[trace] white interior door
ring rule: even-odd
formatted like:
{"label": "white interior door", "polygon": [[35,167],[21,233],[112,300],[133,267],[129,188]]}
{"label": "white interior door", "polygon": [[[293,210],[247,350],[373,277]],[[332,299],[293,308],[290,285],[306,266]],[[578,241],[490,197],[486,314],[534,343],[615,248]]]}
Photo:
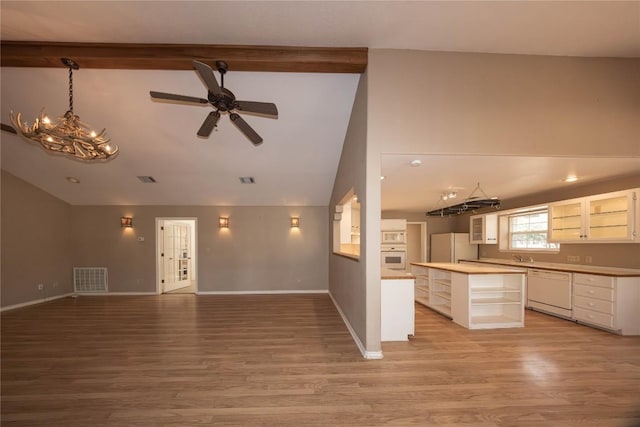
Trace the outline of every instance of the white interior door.
{"label": "white interior door", "polygon": [[193,247],[191,239],[192,233],[191,224],[183,221],[173,221],[165,220],[160,229],[161,252],[160,259],[161,282],[162,286],[161,292],[168,292],[187,287],[191,285],[192,271],[192,255]]}

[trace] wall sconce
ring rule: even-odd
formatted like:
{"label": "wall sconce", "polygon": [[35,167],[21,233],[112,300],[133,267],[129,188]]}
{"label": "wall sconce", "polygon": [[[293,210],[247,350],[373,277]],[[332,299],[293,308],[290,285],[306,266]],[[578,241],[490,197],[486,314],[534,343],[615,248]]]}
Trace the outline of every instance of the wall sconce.
{"label": "wall sconce", "polygon": [[299,228],[300,224],[300,218],[298,217],[291,217],[290,220],[290,226],[293,228]]}
{"label": "wall sconce", "polygon": [[229,228],[229,218],[227,217],[219,217],[219,227],[222,228]]}
{"label": "wall sconce", "polygon": [[132,217],[121,217],[121,227],[125,228],[130,228],[133,226],[132,221]]}

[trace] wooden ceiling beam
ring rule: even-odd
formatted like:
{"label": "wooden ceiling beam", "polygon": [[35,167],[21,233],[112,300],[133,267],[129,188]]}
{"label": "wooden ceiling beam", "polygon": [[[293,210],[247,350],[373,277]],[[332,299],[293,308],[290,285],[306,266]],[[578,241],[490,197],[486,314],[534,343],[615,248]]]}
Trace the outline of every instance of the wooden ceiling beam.
{"label": "wooden ceiling beam", "polygon": [[207,63],[215,69],[215,60],[225,60],[229,65],[229,69],[235,71],[298,72],[331,73],[362,73],[366,70],[368,55],[367,48],[264,46],[216,45],[173,44],[133,44],[2,41],[0,55],[2,67],[63,67],[60,58],[65,57],[72,59],[82,68],[117,69],[193,70],[192,59]]}

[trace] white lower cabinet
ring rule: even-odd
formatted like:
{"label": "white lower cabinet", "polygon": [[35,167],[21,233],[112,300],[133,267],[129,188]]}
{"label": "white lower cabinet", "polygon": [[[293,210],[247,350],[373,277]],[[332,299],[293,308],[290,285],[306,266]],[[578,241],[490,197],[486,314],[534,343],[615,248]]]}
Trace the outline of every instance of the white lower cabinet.
{"label": "white lower cabinet", "polygon": [[415,277],[415,284],[414,295],[415,301],[427,306],[429,305],[429,269],[425,267],[417,266],[413,265],[411,269],[412,273]]}
{"label": "white lower cabinet", "polygon": [[452,289],[451,285],[452,281],[452,273],[448,271],[436,269],[430,269],[429,274],[429,306],[433,309],[449,317],[453,316],[452,315],[451,309],[452,305]]}
{"label": "white lower cabinet", "polygon": [[414,279],[383,279],[381,282],[381,341],[407,341],[408,337],[414,335],[415,320],[414,291]]}
{"label": "white lower cabinet", "polygon": [[412,265],[412,274],[416,277],[415,288],[415,300],[420,303],[452,319],[455,323],[470,329],[487,329],[520,327],[524,326],[525,274],[521,271],[515,273],[507,269],[499,269],[504,272],[491,274],[481,273],[476,267],[470,272],[455,272],[465,270],[462,266],[456,267],[452,264],[451,269],[431,268],[422,266]]}
{"label": "white lower cabinet", "polygon": [[624,335],[640,335],[640,277],[618,277],[573,273],[573,319],[579,322],[606,329]]}
{"label": "white lower cabinet", "polygon": [[524,300],[523,296],[524,282],[524,274],[495,274],[469,275],[453,273],[452,278],[453,292],[455,296],[452,308],[452,317],[455,322],[470,329],[486,329],[524,327]]}

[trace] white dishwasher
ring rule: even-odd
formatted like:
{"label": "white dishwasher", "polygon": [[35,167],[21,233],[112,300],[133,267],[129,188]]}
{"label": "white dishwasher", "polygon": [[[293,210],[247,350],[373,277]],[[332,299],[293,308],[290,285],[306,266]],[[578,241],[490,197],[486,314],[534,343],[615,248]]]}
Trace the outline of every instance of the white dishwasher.
{"label": "white dishwasher", "polygon": [[527,295],[528,307],[534,309],[547,313],[570,319],[572,318],[572,277],[571,273],[546,270],[529,269],[527,276]]}

